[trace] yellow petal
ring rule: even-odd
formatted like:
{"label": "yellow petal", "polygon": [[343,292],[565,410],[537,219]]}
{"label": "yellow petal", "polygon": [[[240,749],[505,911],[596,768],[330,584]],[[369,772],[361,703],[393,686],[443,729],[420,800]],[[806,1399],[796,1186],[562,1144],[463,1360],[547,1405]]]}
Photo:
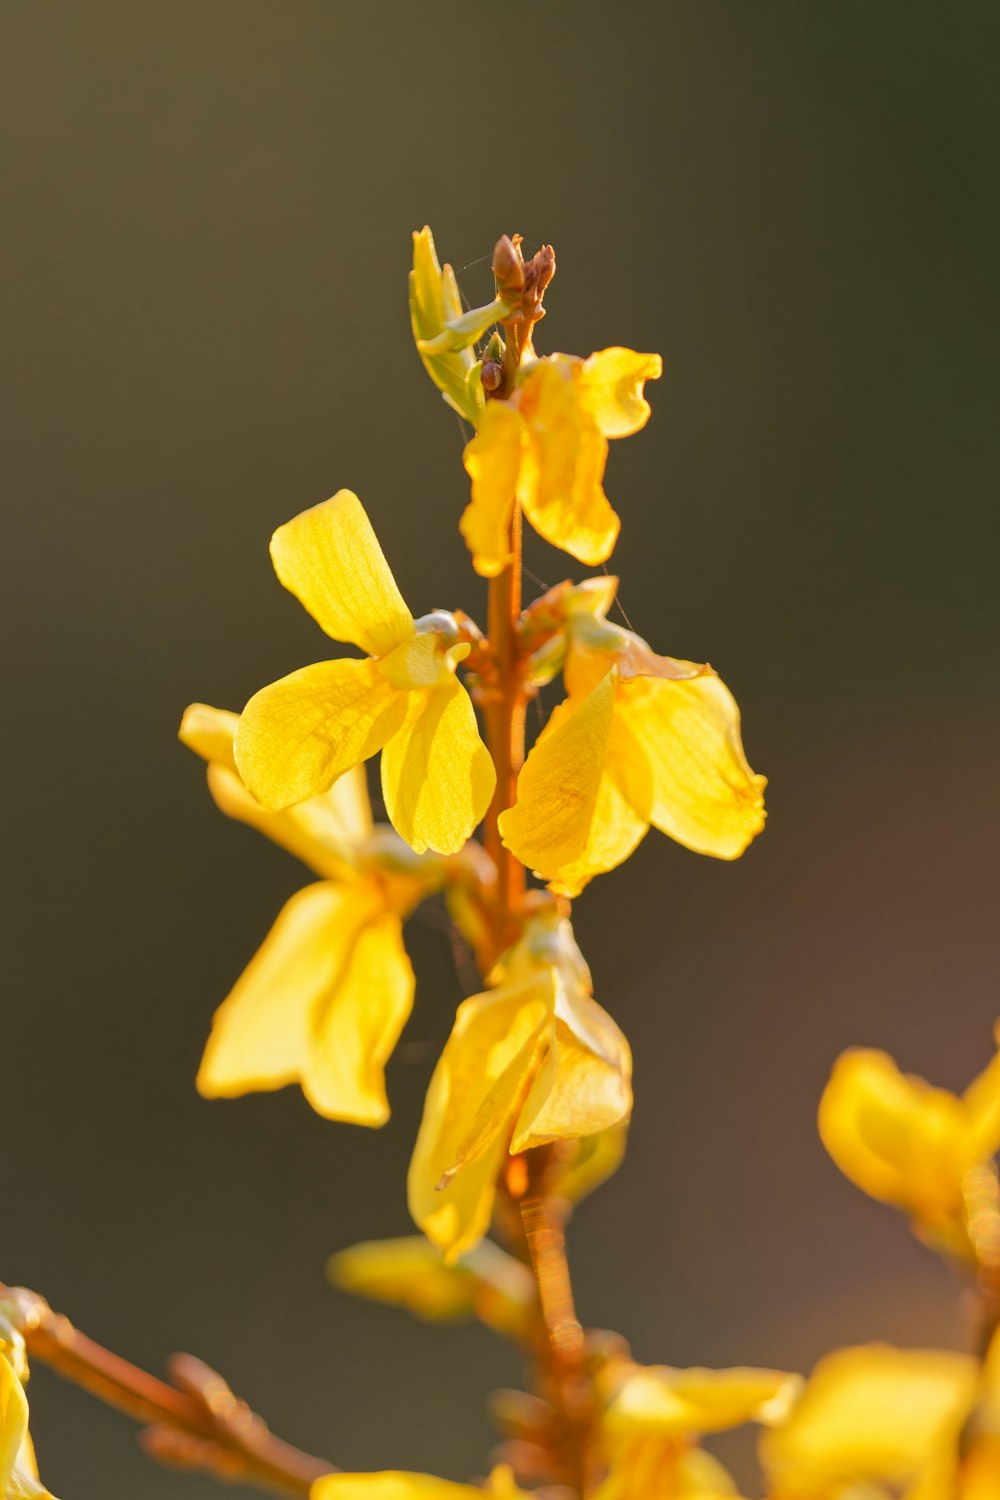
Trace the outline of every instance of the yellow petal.
{"label": "yellow petal", "polygon": [[399,917],[382,911],[378,890],[323,882],[301,890],[285,906],[266,940],[216,1015],[196,1085],[205,1097],[235,1097],[251,1091],[275,1089],[297,1081],[317,1112],[331,1118],[378,1126],[388,1118],[383,1069],[412,1006],[413,976],[403,948]]}
{"label": "yellow petal", "polygon": [[619,438],[635,433],[645,425],[650,415],[650,407],[643,394],[644,381],[660,378],[662,371],[662,358],[655,354],[640,354],[622,347],[613,347],[595,353],[585,362],[581,379],[584,397],[601,432],[606,438]]}
{"label": "yellow petal", "polygon": [[207,782],[216,804],[226,815],[255,828],[297,856],[323,877],[342,873],[345,863],[349,864],[358,845],[372,833],[372,820],[364,766],[358,766],[343,775],[329,790],[281,813],[265,810],[247,790],[235,766],[233,746],[239,715],[196,703],[185,711],[178,737],[208,762]]}
{"label": "yellow petal", "polygon": [[49,1491],[39,1482],[32,1444],[28,1431],[28,1404],[21,1381],[11,1362],[0,1351],[0,1500],[54,1500]]}
{"label": "yellow petal", "polygon": [[774,1370],[750,1368],[722,1369],[677,1369],[659,1366],[640,1369],[628,1379],[612,1401],[602,1425],[612,1437],[643,1434],[677,1435],[715,1432],[753,1422],[770,1422],[777,1411],[784,1415],[802,1383],[799,1377]]}
{"label": "yellow petal", "polygon": [[591,567],[606,560],[613,550],[620,524],[601,486],[607,454],[607,442],[579,395],[579,372],[548,361],[539,361],[528,377],[521,395],[520,410],[527,427],[527,440],[522,456],[518,494],[528,520],[546,540]]}
{"label": "yellow petal", "polygon": [[842,1172],[869,1195],[907,1210],[932,1229],[944,1229],[960,1220],[964,1118],[961,1104],[952,1094],[900,1073],[893,1060],[881,1051],[851,1049],[837,1060],[819,1106],[819,1131],[825,1147]]}
{"label": "yellow petal", "polygon": [[510,523],[520,470],[525,427],[518,411],[506,401],[487,401],[477,433],[464,450],[463,461],[471,480],[471,500],[460,520],[460,530],[472,555],[475,570],[483,577],[495,577],[511,562]]}
{"label": "yellow petal", "polygon": [[504,844],[527,866],[546,878],[559,879],[562,870],[584,856],[594,816],[610,737],[614,705],[614,675],[609,672],[580,703],[568,700],[553,713],[553,726],[534,745],[518,778],[517,802],[500,815],[499,825]]}
{"label": "yellow petal", "polygon": [[509,1470],[501,1467],[494,1470],[486,1489],[448,1481],[430,1475],[398,1471],[387,1471],[379,1473],[335,1473],[315,1481],[310,1492],[310,1500],[481,1500],[490,1495],[499,1500],[531,1500],[530,1496],[515,1487]]}
{"label": "yellow petal", "polygon": [[330,1258],[326,1269],[333,1284],[352,1294],[404,1308],[420,1318],[433,1321],[450,1321],[477,1318],[506,1336],[522,1337],[537,1308],[534,1280],[528,1268],[487,1239],[455,1265],[447,1265],[440,1250],[422,1236],[410,1236],[384,1241],[372,1241],[350,1247]]}
{"label": "yellow petal", "polygon": [[250,701],[240,719],[234,748],[237,765],[245,785],[264,807],[277,811],[326,791],[341,776],[378,751],[405,720],[408,695],[391,686],[372,661],[344,659],[301,668],[258,692]]}
{"label": "yellow petal", "polygon": [[411,693],[410,711],[405,722],[384,748],[381,765],[382,787],[387,813],[398,834],[419,854],[431,848],[440,854],[458,853],[486,812],[495,786],[495,771],[489,753],[481,740],[472,701],[463,685],[451,676],[443,685],[428,691]]}
{"label": "yellow petal", "polygon": [[627,1126],[622,1123],[598,1133],[579,1139],[565,1162],[560,1162],[554,1174],[554,1191],[571,1203],[579,1202],[609,1179],[618,1169],[624,1158],[627,1139]]}
{"label": "yellow petal", "polygon": [[962,1100],[966,1116],[966,1140],[964,1153],[966,1164],[970,1166],[991,1159],[1000,1149],[1000,1053],[998,1053],[986,1068],[967,1089]]}
{"label": "yellow petal", "polygon": [[581,991],[572,994],[563,988],[557,1001],[555,1023],[545,1057],[518,1117],[510,1150],[516,1153],[559,1139],[571,1139],[594,1135],[627,1120],[631,1111],[631,1055],[626,1038],[605,1011],[589,996]]}
{"label": "yellow petal", "polygon": [[638,814],[606,770],[601,777],[584,849],[578,858],[561,867],[549,879],[550,888],[557,893],[576,897],[594,877],[615,868],[630,856],[649,829],[649,821]]}
{"label": "yellow petal", "polygon": [[338,1473],[327,1476],[315,1482],[310,1490],[310,1500],[483,1500],[484,1493],[481,1489],[440,1479],[430,1475],[397,1471],[387,1471],[378,1473]]}
{"label": "yellow petal", "polygon": [[[766,779],[751,772],[741,744],[739,712],[730,692],[716,676],[702,675],[686,680],[643,676],[619,684],[615,720],[615,736],[607,766],[640,817],[647,814],[652,825],[692,850],[724,859],[735,859],[764,825],[763,794]],[[651,776],[651,805],[640,800],[647,776]],[[644,759],[649,773],[641,770]]]}
{"label": "yellow petal", "polygon": [[837,1351],[820,1361],[786,1423],[762,1436],[761,1459],[775,1490],[786,1500],[798,1500],[836,1492],[836,1485],[868,1480],[903,1486],[913,1480],[956,1436],[975,1392],[977,1361],[963,1355],[936,1351],[901,1350],[874,1345]]}
{"label": "yellow petal", "polygon": [[239,719],[238,714],[199,703],[193,703],[185,710],[178,735],[182,743],[191,749],[209,764],[217,764],[234,771],[233,744]]}
{"label": "yellow petal", "polygon": [[416,1224],[452,1261],[479,1242],[488,1228],[493,1204],[496,1178],[505,1155],[526,1082],[537,1064],[551,1013],[551,999],[544,986],[531,979],[519,988],[476,995],[458,1008],[455,1025],[432,1077],[408,1177],[409,1207]]}
{"label": "yellow petal", "polygon": [[0,1500],[7,1500],[12,1476],[19,1458],[22,1443],[27,1433],[28,1419],[28,1405],[21,1382],[7,1359],[0,1353]]}
{"label": "yellow petal", "polygon": [[430,228],[426,226],[413,234],[413,268],[409,276],[409,296],[412,332],[425,368],[449,405],[475,425],[481,408],[482,388],[478,381],[473,386],[469,378],[475,366],[475,357],[469,348],[428,356],[419,346],[440,334],[446,322],[453,322],[462,316],[463,308],[453,269],[450,265],[440,266]]}
{"label": "yellow petal", "polygon": [[343,489],[328,500],[300,514],[275,532],[271,542],[271,557],[280,582],[295,595],[330,637],[358,645],[371,656],[385,655],[413,632],[413,619],[400,594],[368,518],[355,493]]}

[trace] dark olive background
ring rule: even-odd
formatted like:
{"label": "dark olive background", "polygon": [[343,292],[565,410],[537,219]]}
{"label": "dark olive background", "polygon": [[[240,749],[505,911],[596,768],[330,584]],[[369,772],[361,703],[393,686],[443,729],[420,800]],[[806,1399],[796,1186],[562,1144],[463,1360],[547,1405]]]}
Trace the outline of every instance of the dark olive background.
{"label": "dark olive background", "polygon": [[[489,1387],[517,1379],[517,1360],[478,1329],[437,1331],[328,1291],[323,1258],[354,1239],[408,1231],[403,1175],[428,1074],[461,993],[440,921],[411,924],[419,1003],[388,1074],[394,1119],[376,1133],[321,1122],[294,1091],[226,1104],[199,1101],[192,1082],[212,1011],[303,874],[286,856],[217,814],[174,726],[191,698],[238,708],[258,685],[324,653],[323,637],[272,576],[266,546],[272,527],[345,484],[361,493],[412,608],[484,606],[455,525],[466,495],[457,425],[423,375],[410,344],[404,293],[411,230],[428,221],[456,266],[479,262],[502,230],[554,242],[560,264],[539,346],[582,352],[619,342],[666,355],[649,429],[612,450],[607,487],[625,523],[615,561],[629,618],[661,651],[713,661],[740,698],[750,760],[771,778],[769,831],[738,864],[711,863],[651,835],[628,867],[596,883],[578,905],[578,929],[602,999],[632,1038],[637,1100],[630,1155],[618,1178],[578,1212],[571,1243],[583,1318],[627,1331],[644,1361],[809,1365],[829,1344],[873,1338],[960,1344],[965,1336],[951,1279],[889,1213],[858,1195],[824,1158],[814,1108],[833,1057],[850,1042],[888,1046],[906,1066],[958,1087],[986,1060],[1000,1003],[997,934],[998,693],[996,351],[1000,13],[994,5],[887,1],[495,5],[278,0],[4,0],[4,60],[5,878],[1,1277],[34,1285],[97,1337],[153,1368],[175,1347],[215,1362],[287,1437],[344,1465],[479,1473],[491,1438],[482,1405]],[[49,1483],[65,1500],[212,1495],[211,1483],[151,1468],[125,1422],[39,1369],[32,1417]],[[549,582],[574,570],[536,542],[528,561]],[[473,301],[490,294],[485,264],[471,264],[461,283]]]}

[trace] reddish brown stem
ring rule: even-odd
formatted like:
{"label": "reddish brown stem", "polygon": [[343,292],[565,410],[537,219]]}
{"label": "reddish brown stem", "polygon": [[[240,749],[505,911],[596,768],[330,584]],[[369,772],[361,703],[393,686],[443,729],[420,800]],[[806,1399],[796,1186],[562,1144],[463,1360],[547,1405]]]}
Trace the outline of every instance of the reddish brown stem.
{"label": "reddish brown stem", "polygon": [[18,1322],[30,1354],[144,1426],[144,1446],[156,1457],[185,1467],[198,1468],[228,1480],[239,1480],[285,1496],[308,1496],[315,1480],[333,1471],[333,1465],[298,1450],[274,1436],[213,1370],[188,1355],[173,1356],[170,1370],[177,1384],[168,1384],[131,1363],[79,1332],[65,1317],[55,1315],[44,1300],[32,1292],[0,1286],[0,1300],[11,1300],[18,1308]]}

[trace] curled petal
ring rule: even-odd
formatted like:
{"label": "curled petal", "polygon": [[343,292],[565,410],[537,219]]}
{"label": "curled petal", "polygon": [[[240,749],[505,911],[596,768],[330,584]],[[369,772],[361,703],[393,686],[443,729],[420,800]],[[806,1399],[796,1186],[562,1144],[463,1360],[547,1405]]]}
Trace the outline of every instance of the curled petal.
{"label": "curled petal", "polygon": [[357,496],[346,488],[277,529],[271,540],[271,558],[281,583],[300,600],[324,631],[335,639],[355,644],[371,656],[385,655],[413,632],[413,619],[401,596],[367,516]]}
{"label": "curled petal", "polygon": [[552,1011],[550,993],[545,985],[530,981],[517,989],[473,996],[458,1008],[455,1025],[433,1075],[408,1176],[409,1210],[420,1229],[453,1261],[479,1242],[488,1228],[497,1180],[525,1089],[544,1047],[546,1026]]}
{"label": "curled petal", "polygon": [[961,1212],[961,1179],[964,1168],[965,1118],[960,1100],[947,1091],[933,1088],[922,1080],[902,1075],[890,1056],[875,1050],[851,1049],[838,1059],[819,1105],[819,1131],[825,1147],[842,1172],[869,1195],[909,1211],[929,1227],[940,1230],[959,1220]]}
{"label": "curled petal", "polygon": [[383,910],[377,891],[324,882],[303,889],[286,904],[264,943],[217,1013],[196,1084],[205,1097],[231,1097],[299,1082],[313,1107],[326,1117],[379,1126],[388,1118],[383,1069],[412,1006],[414,979],[402,943],[400,918]]}
{"label": "curled petal", "polygon": [[193,703],[185,710],[178,734],[181,741],[208,763],[220,765],[234,771],[233,745],[239,718],[238,714],[199,703]]}
{"label": "curled petal", "polygon": [[[736,859],[764,825],[763,795],[766,779],[752,772],[743,753],[738,707],[728,690],[715,675],[703,675],[684,680],[644,676],[619,684],[616,717],[616,741],[608,767],[639,815],[646,815],[644,783],[648,780],[651,794],[647,817],[654,826],[694,851],[726,859]],[[645,758],[649,772],[637,771]]]}
{"label": "curled petal", "polygon": [[630,1050],[623,1034],[602,1008],[586,994],[579,992],[560,998],[550,1044],[517,1121],[510,1151],[520,1152],[556,1139],[572,1139],[594,1135],[627,1120],[632,1107]]}
{"label": "curled petal", "polygon": [[326,791],[340,776],[377,752],[399,728],[406,717],[407,696],[389,683],[371,660],[344,659],[303,667],[256,693],[241,716],[234,745],[237,768],[250,791],[264,807],[279,810]]}
{"label": "curled petal", "polygon": [[481,408],[481,385],[477,394],[469,379],[476,360],[470,349],[430,356],[420,347],[423,342],[431,340],[441,332],[445,324],[461,317],[462,303],[453,269],[450,265],[440,266],[430,228],[413,233],[413,268],[409,275],[409,296],[412,332],[426,370],[446,400],[457,412],[475,425]]}
{"label": "curled petal", "polygon": [[614,707],[614,673],[608,672],[582,701],[575,704],[569,699],[552,716],[551,725],[532,749],[518,778],[518,794],[515,806],[502,812],[499,823],[504,844],[526,865],[548,879],[558,879],[561,871],[583,857],[594,816],[610,737]]}
{"label": "curled petal", "polygon": [[465,687],[451,676],[444,684],[428,691],[413,692],[407,719],[384,748],[381,765],[381,778],[387,813],[398,833],[419,854],[431,849],[443,854],[458,853],[486,812],[495,786],[495,771],[489,754],[480,737],[473,705]]}
{"label": "curled petal", "polygon": [[510,523],[521,465],[524,425],[518,411],[507,402],[489,401],[483,413],[478,432],[464,450],[463,461],[471,480],[471,500],[460,520],[460,529],[473,558],[474,568],[483,577],[495,577],[511,562]]}
{"label": "curled petal", "polygon": [[644,381],[660,378],[662,371],[662,358],[655,354],[640,354],[626,348],[613,347],[595,353],[585,361],[581,381],[584,397],[601,432],[606,438],[619,438],[633,434],[645,426],[650,414],[650,407],[643,394]]}

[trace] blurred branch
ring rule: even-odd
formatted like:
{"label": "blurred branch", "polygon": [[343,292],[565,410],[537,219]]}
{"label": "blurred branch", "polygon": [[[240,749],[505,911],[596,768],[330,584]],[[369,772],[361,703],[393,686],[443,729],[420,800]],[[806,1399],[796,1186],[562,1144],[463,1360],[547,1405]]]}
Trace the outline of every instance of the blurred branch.
{"label": "blurred branch", "polygon": [[265,1422],[232,1392],[222,1377],[191,1355],[174,1355],[169,1362],[170,1383],[162,1381],[80,1333],[66,1318],[54,1313],[44,1299],[29,1290],[0,1286],[0,1300],[16,1308],[16,1323],[24,1337],[29,1354],[142,1425],[140,1440],[147,1453],[166,1464],[207,1472],[220,1479],[245,1482],[285,1496],[307,1497],[315,1480],[333,1471],[332,1464],[304,1453],[272,1435]]}

